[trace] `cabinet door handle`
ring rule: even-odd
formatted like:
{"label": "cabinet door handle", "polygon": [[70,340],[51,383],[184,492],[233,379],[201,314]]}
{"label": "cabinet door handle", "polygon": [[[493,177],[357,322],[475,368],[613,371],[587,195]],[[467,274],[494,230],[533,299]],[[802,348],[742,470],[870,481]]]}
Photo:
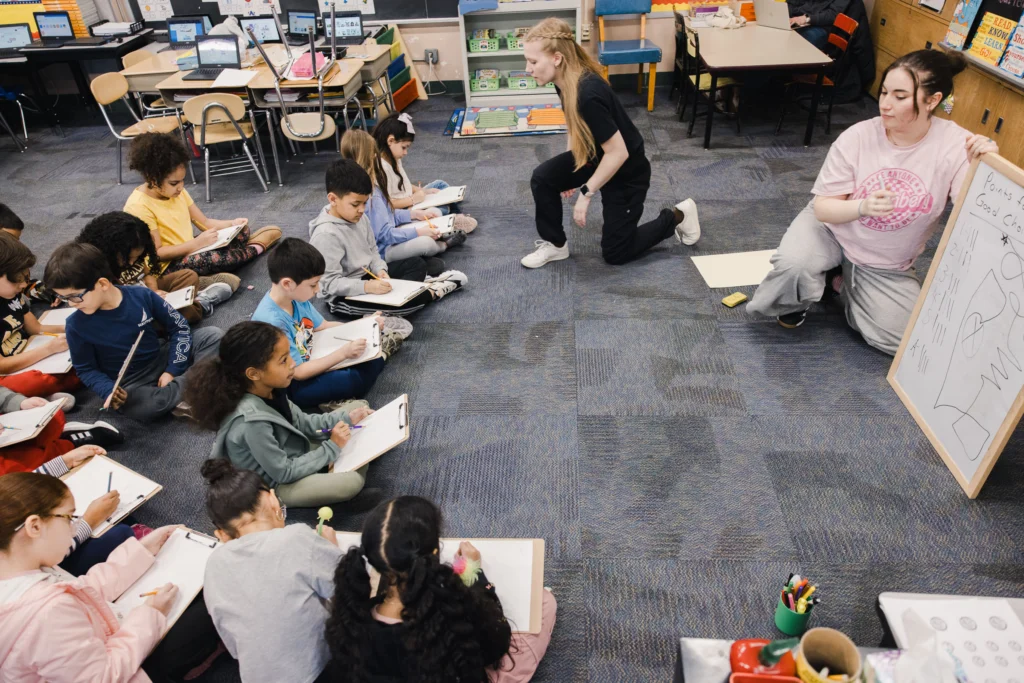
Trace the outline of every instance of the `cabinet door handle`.
{"label": "cabinet door handle", "polygon": [[1004,121],[1003,117],[998,118],[998,119],[994,129],[994,133],[999,134]]}
{"label": "cabinet door handle", "polygon": [[932,49],[932,42],[930,41],[926,41],[925,48],[929,50]]}
{"label": "cabinet door handle", "polygon": [[990,111],[989,109],[985,109],[982,117],[981,118],[981,124],[986,124],[988,120],[990,115]]}
{"label": "cabinet door handle", "polygon": [[886,20],[883,16],[883,18],[881,18],[880,23],[881,26],[885,26],[886,24]]}

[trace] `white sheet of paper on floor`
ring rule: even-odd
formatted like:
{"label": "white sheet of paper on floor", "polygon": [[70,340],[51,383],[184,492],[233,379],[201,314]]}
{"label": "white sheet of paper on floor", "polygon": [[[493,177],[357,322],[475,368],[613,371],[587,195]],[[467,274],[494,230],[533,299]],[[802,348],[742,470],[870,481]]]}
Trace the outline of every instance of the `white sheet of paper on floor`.
{"label": "white sheet of paper on floor", "polygon": [[117,509],[102,523],[93,528],[92,538],[96,538],[102,535],[163,489],[162,486],[105,456],[95,456],[87,462],[61,477],[72,493],[76,502],[75,516],[82,516],[92,501],[106,494],[109,479],[111,490],[117,490],[121,498]]}
{"label": "white sheet of paper on floor", "polygon": [[168,292],[164,299],[169,304],[174,308],[179,310],[188,306],[194,302],[195,290],[194,286],[190,286],[184,289]]}
{"label": "white sheet of paper on floor", "polygon": [[[483,570],[488,580],[494,587],[513,632],[528,633],[539,633],[541,628],[541,616],[544,575],[544,539],[470,538],[441,538],[440,558],[443,563],[451,563],[462,541],[469,541],[480,551]],[[359,545],[361,534],[350,532],[337,532],[339,546],[344,553],[352,545]],[[376,584],[376,576],[371,567],[371,582]]]}
{"label": "white sheet of paper on floor", "polygon": [[465,196],[466,186],[449,186],[449,187],[432,194],[427,195],[424,201],[413,206],[412,209],[423,209],[443,206],[459,202],[463,200]]}
{"label": "white sheet of paper on floor", "polygon": [[342,450],[334,464],[334,471],[354,471],[408,440],[410,434],[409,423],[408,395],[404,394],[398,398],[377,410],[360,423],[361,428],[352,430],[350,439]]}
{"label": "white sheet of paper on floor", "polygon": [[969,681],[1004,683],[1021,679],[1020,671],[1024,671],[1024,626],[1007,600],[979,598],[910,599],[888,597],[884,603],[884,611],[897,643],[902,649],[908,641],[904,620],[906,612],[915,612],[935,634],[940,653],[946,653],[960,662]]}
{"label": "white sheet of paper on floor", "polygon": [[759,285],[772,269],[770,258],[775,253],[774,249],[768,250],[690,257],[709,288],[729,288],[741,286]]}
{"label": "white sheet of paper on floor", "polygon": [[189,529],[179,529],[175,530],[156,556],[154,564],[114,602],[115,609],[121,612],[122,617],[149,598],[139,596],[157,589],[168,583],[175,584],[180,591],[167,619],[166,628],[170,628],[202,589],[206,564],[219,543],[216,539]]}
{"label": "white sheet of paper on floor", "polygon": [[385,294],[367,294],[345,297],[349,300],[373,304],[398,307],[403,305],[425,291],[426,287],[423,282],[412,281],[397,279],[390,279],[386,280],[392,285],[392,290]]}
{"label": "white sheet of paper on floor", "polygon": [[366,339],[367,343],[366,349],[359,357],[346,360],[333,366],[331,370],[354,366],[382,356],[380,326],[373,317],[366,317],[358,320],[322,330],[314,333],[311,343],[310,360],[315,360],[329,355],[348,343],[360,339]]}
{"label": "white sheet of paper on floor", "polygon": [[417,229],[421,227],[429,226],[437,229],[442,236],[450,234],[454,229],[455,214],[448,215],[421,221],[417,221],[398,227],[405,228],[412,228]]}
{"label": "white sheet of paper on floor", "polygon": [[15,411],[0,415],[0,424],[4,428],[0,432],[0,448],[23,442],[37,436],[53,417],[63,404],[63,399],[57,399],[37,408]]}
{"label": "white sheet of paper on floor", "polygon": [[39,316],[38,320],[41,324],[65,327],[67,319],[78,309],[67,307],[69,308],[51,309],[46,311]]}
{"label": "white sheet of paper on floor", "polygon": [[[63,374],[68,372],[73,368],[69,349],[61,352],[48,356],[31,365],[11,374],[18,374],[34,370],[47,374]],[[41,347],[53,341],[54,337],[46,335],[37,335],[30,338],[22,353]]]}
{"label": "white sheet of paper on floor", "polygon": [[217,230],[218,234],[218,239],[214,244],[198,249],[189,255],[193,255],[219,249],[226,246],[245,228],[246,224],[242,223]]}

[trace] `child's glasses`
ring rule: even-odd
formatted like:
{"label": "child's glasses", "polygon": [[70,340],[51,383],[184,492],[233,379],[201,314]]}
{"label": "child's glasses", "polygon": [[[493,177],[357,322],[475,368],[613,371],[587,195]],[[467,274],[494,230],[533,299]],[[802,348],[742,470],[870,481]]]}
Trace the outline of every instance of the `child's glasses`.
{"label": "child's glasses", "polygon": [[[68,520],[69,524],[73,524],[75,520],[79,518],[77,515],[65,513],[52,513],[54,514],[40,515],[40,517],[47,518],[63,518]],[[25,527],[27,520],[14,529],[14,533],[16,533]]]}
{"label": "child's glasses", "polygon": [[67,295],[55,294],[55,298],[59,301],[65,303],[80,303],[84,300],[84,296],[88,294],[96,286],[93,285],[81,292]]}

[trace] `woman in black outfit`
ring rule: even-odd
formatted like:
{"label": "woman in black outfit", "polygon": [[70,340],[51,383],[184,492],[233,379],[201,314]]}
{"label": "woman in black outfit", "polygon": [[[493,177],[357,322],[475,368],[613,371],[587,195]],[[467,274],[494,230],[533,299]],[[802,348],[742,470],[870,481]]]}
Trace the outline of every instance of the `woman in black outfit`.
{"label": "woman in black outfit", "polygon": [[[494,589],[481,569],[479,551],[466,541],[461,544],[452,567],[439,561],[441,513],[428,499],[406,495],[377,506],[364,523],[360,547],[352,547],[340,561],[335,577],[335,591],[325,633],[333,661],[318,681],[350,681],[354,683],[508,683],[529,681],[549,643],[555,619],[555,600],[548,591],[544,593],[540,634],[513,634]],[[372,597],[367,562],[381,575],[376,595]]]}
{"label": "woman in black outfit", "polygon": [[645,155],[643,140],[609,85],[599,74],[599,67],[574,39],[570,26],[559,18],[548,18],[538,24],[528,33],[524,52],[528,71],[541,86],[553,82],[562,102],[568,130],[568,151],[553,157],[536,168],[531,179],[531,188],[535,200],[537,229],[541,239],[536,242],[536,250],[522,259],[523,266],[536,269],[549,262],[568,258],[569,252],[562,224],[561,198],[570,198],[579,188],[580,194],[573,211],[573,220],[584,228],[591,198],[598,191],[602,192],[604,226],[601,243],[603,258],[610,264],[625,264],[673,234],[682,243],[692,245],[700,238],[700,229],[696,207],[692,199],[686,199],[671,209],[663,209],[655,220],[638,226],[650,185],[651,167]]}

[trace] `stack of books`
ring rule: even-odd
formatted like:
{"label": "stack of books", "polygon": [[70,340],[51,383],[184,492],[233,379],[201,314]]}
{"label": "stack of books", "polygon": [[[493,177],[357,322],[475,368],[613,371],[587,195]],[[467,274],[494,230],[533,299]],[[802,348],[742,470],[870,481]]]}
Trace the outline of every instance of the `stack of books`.
{"label": "stack of books", "polygon": [[970,47],[968,53],[994,66],[998,65],[1008,44],[1011,32],[1015,29],[1016,23],[1011,20],[987,11],[983,16],[983,20],[976,31]]}

